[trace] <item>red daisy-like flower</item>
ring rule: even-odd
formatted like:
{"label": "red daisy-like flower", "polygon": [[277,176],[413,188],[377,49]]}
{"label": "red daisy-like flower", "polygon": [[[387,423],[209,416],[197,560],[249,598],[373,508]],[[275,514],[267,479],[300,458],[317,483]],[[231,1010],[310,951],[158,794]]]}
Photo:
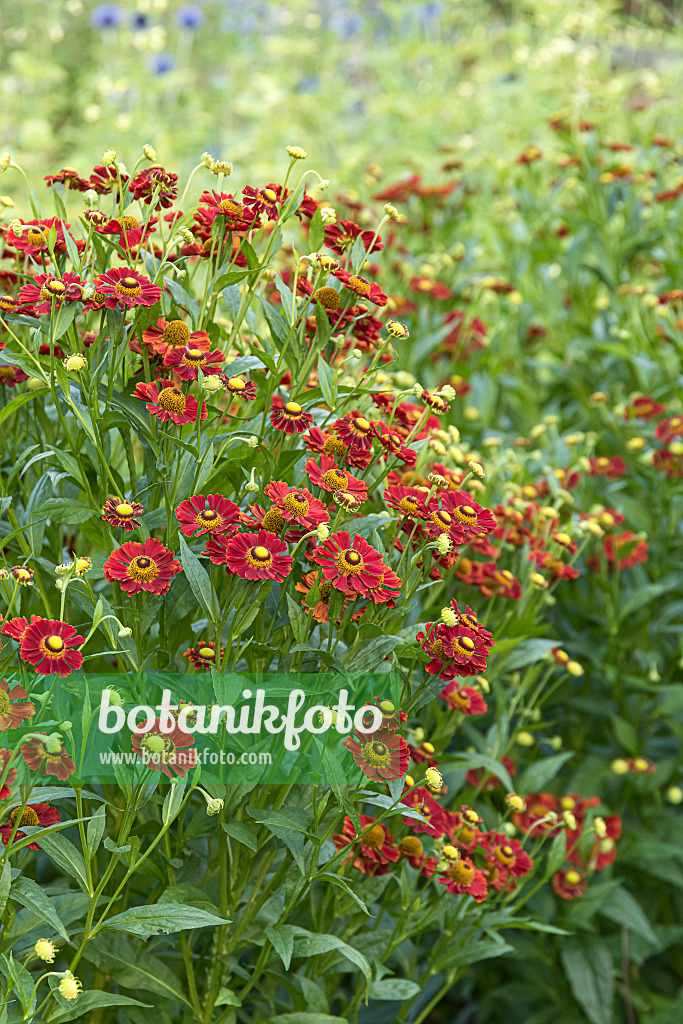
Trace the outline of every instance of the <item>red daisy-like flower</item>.
{"label": "red daisy-like flower", "polygon": [[4,777],[4,782],[0,788],[0,801],[4,801],[9,796],[12,786],[16,780],[17,776],[16,768],[10,762],[15,758],[15,751],[4,748],[0,750],[0,778]]}
{"label": "red daisy-like flower", "polygon": [[226,390],[231,393],[245,400],[250,401],[255,400],[257,392],[256,387],[253,381],[249,380],[245,381],[241,378],[237,376],[229,377],[225,372],[218,375]]}
{"label": "red daisy-like flower", "polygon": [[64,228],[68,228],[69,224],[64,224],[55,217],[45,219],[35,219],[27,221],[21,221],[22,230],[16,233],[9,227],[5,234],[5,240],[8,245],[30,256],[35,256],[41,253],[48,254],[48,236],[52,227],[55,227],[56,233],[55,250],[62,252],[66,251],[64,239]]}
{"label": "red daisy-like flower", "polygon": [[3,678],[0,682],[0,731],[5,732],[19,727],[35,713],[35,704],[27,699],[29,695],[22,686],[17,684],[10,689],[7,680]]}
{"label": "red daisy-like flower", "polygon": [[[171,421],[179,426],[192,422],[196,422],[199,410],[198,402],[193,395],[187,395],[171,380],[161,380],[150,383],[139,382],[132,396],[146,402],[146,409],[161,422]],[[207,416],[206,404],[202,403],[200,419],[205,420]]]}
{"label": "red daisy-like flower", "polygon": [[674,437],[679,436],[683,434],[683,415],[677,415],[663,420],[657,424],[654,435],[666,445],[668,445]]}
{"label": "red daisy-like flower", "polygon": [[156,719],[149,729],[141,727],[132,732],[132,747],[148,768],[155,772],[160,771],[170,780],[174,775],[182,778],[197,765],[197,753],[194,747],[194,736],[177,726],[170,732],[162,732],[160,719]]}
{"label": "red daisy-like flower", "polygon": [[[210,349],[211,344],[208,332],[202,330],[193,332],[187,324],[181,320],[168,321],[161,316],[154,327],[149,327],[142,332],[142,339],[150,354],[151,355],[164,357],[170,350],[186,347],[206,351]],[[139,344],[132,340],[131,348],[141,354]]]}
{"label": "red daisy-like flower", "polygon": [[384,728],[370,735],[360,732],[347,737],[342,743],[352,755],[355,763],[362,771],[364,775],[373,781],[382,782],[395,781],[405,775],[408,769],[410,758],[408,745],[404,739],[396,733]]}
{"label": "red daisy-like flower", "polygon": [[375,237],[374,231],[370,230],[363,231],[355,222],[347,219],[340,219],[335,224],[326,226],[325,231],[325,245],[333,251],[341,255],[351,248],[358,237],[362,237],[363,244],[368,254],[383,249],[384,245],[380,236]]}
{"label": "red daisy-like flower", "polygon": [[134,270],[125,267],[111,269],[94,280],[95,291],[100,295],[104,296],[104,306],[109,309],[139,307],[137,306],[151,307],[162,297],[162,288],[152,284],[148,278]]}
{"label": "red daisy-like flower", "polygon": [[280,211],[284,200],[291,194],[289,189],[283,189],[283,186],[275,183],[270,183],[262,189],[258,189],[251,186],[245,186],[242,191],[244,198],[244,205],[248,207],[255,213],[266,213],[269,219],[275,221],[279,219]]}
{"label": "red daisy-like flower", "polygon": [[398,459],[406,465],[413,466],[417,460],[417,453],[411,448],[407,447],[402,443],[403,439],[397,428],[391,428],[381,421],[375,421],[373,424],[373,433],[388,456]]}
{"label": "red daisy-like flower", "polygon": [[379,306],[385,306],[388,302],[388,296],[384,293],[379,285],[355,274],[350,273],[342,268],[339,268],[333,271],[333,276],[342,282],[345,287],[361,297],[370,301]]}
{"label": "red daisy-like flower", "polygon": [[[417,835],[407,835],[400,840],[398,847],[400,855],[406,858],[413,868],[422,869],[425,863],[424,848],[422,842]],[[434,859],[436,864],[438,862]]]}
{"label": "red daisy-like flower", "polygon": [[28,375],[23,370],[17,366],[11,365],[2,365],[0,368],[0,385],[10,388],[14,388],[18,384],[28,379]]}
{"label": "red daisy-like flower", "polygon": [[460,858],[452,863],[445,871],[440,873],[438,881],[446,886],[449,892],[456,894],[464,894],[471,895],[476,902],[482,902],[486,897],[488,892],[486,879],[482,871],[474,867],[472,861],[468,858]]}
{"label": "red daisy-like flower", "polygon": [[304,435],[304,440],[307,450],[313,452],[323,453],[333,459],[338,459],[355,468],[364,469],[369,465],[373,457],[372,451],[359,448],[349,448],[335,432],[324,432],[314,425],[308,433]]}
{"label": "red daisy-like flower", "polygon": [[242,204],[231,194],[212,190],[203,192],[199,198],[199,203],[204,205],[201,209],[202,213],[208,216],[210,225],[219,217],[228,231],[247,231],[259,225],[254,210]]}
{"label": "red daisy-like flower", "polygon": [[119,188],[119,180],[123,185],[129,178],[129,174],[121,172],[116,164],[112,164],[107,166],[101,165],[96,165],[93,170],[88,182],[88,187],[100,194],[107,194],[115,188]]}
{"label": "red daisy-like flower", "polygon": [[76,648],[85,643],[85,638],[77,633],[76,629],[67,623],[57,620],[40,618],[26,627],[22,637],[20,651],[21,659],[33,665],[37,673],[44,674],[57,673],[60,679],[80,668],[83,662],[83,656]]}
{"label": "red daisy-like flower", "polygon": [[[195,648],[190,648],[183,652],[183,657],[187,658],[192,665],[198,670],[215,667],[216,661],[216,655],[215,642],[211,641],[203,641]],[[219,658],[222,659],[225,651],[221,645]]]}
{"label": "red daisy-like flower", "polygon": [[96,223],[94,229],[98,234],[117,235],[116,242],[122,249],[130,251],[136,248],[153,233],[157,218],[149,218],[143,227],[137,218],[131,215],[126,215],[119,219],[114,219],[101,223]]}
{"label": "red daisy-like flower", "polygon": [[[15,617],[5,622],[0,629],[0,633],[13,639],[21,643],[25,632],[29,625],[29,620],[24,617]],[[35,615],[31,615],[30,624],[41,621],[40,617]]]}
{"label": "red daisy-like flower", "polygon": [[200,536],[207,533],[223,533],[227,531],[234,532],[235,525],[239,518],[239,507],[232,501],[219,494],[211,494],[207,496],[201,495],[195,495],[181,502],[175,511],[176,518],[180,524],[180,532],[186,536]]}
{"label": "red daisy-like flower", "polygon": [[618,563],[619,569],[626,569],[631,568],[638,564],[649,561],[648,543],[641,539],[631,531],[624,531],[614,535],[607,535],[604,539],[604,548],[607,559],[610,564]]}
{"label": "red daisy-like flower", "polygon": [[150,538],[142,542],[128,541],[111,553],[105,562],[103,568],[105,580],[120,583],[122,591],[129,596],[144,592],[165,596],[169,589],[174,577],[183,571],[182,566],[174,557],[175,553],[169,550],[157,538]]}
{"label": "red daisy-like flower", "polygon": [[417,787],[403,797],[400,802],[421,815],[421,819],[410,817],[402,818],[403,822],[416,832],[430,835],[437,838],[447,834],[447,818],[443,808],[438,803],[426,788]]}
{"label": "red daisy-like flower", "polygon": [[387,507],[396,509],[409,519],[424,520],[428,514],[424,501],[429,490],[418,487],[408,487],[398,484],[387,486],[382,497]]}
{"label": "red daisy-like flower", "polygon": [[[33,738],[30,742],[21,746],[21,755],[28,768],[33,771],[38,771],[41,776],[53,775],[61,781],[65,781],[75,770],[75,764],[63,747],[54,751],[48,749],[48,745],[45,741]],[[45,736],[45,740],[50,739],[46,734],[39,734]]]}
{"label": "red daisy-like flower", "polygon": [[227,572],[249,580],[275,580],[280,582],[290,573],[294,560],[288,555],[286,546],[277,535],[265,530],[259,530],[258,533],[244,533],[227,538],[222,534],[208,537],[204,554],[208,555],[213,564],[225,565]]}
{"label": "red daisy-like flower", "polygon": [[438,501],[431,499],[426,508],[426,515],[423,529],[426,534],[434,539],[438,539],[442,535],[448,536],[456,547],[463,543],[465,539],[465,531],[458,518],[446,508],[439,507]]}
{"label": "red daisy-like flower", "polygon": [[[13,808],[8,817],[0,827],[0,835],[4,844],[7,848],[16,825],[17,827],[13,842],[17,842],[26,838],[26,833],[21,831],[21,826],[42,826],[47,827],[59,823],[61,819],[61,814],[57,809],[45,803],[37,803]],[[40,845],[34,841],[28,844],[29,850],[41,850]]]}
{"label": "red daisy-like flower", "polygon": [[329,536],[325,542],[314,549],[310,556],[311,560],[322,566],[323,574],[335,589],[342,591],[354,590],[367,598],[369,588],[381,586],[387,568],[384,564],[381,555],[364,538],[357,534],[352,539],[347,531],[340,531]]}
{"label": "red daisy-like flower", "polygon": [[464,677],[473,675],[486,670],[486,661],[490,648],[494,645],[492,640],[488,641],[481,635],[467,627],[461,620],[455,627],[446,626],[440,633],[440,637],[444,652],[451,661],[449,665],[449,672],[453,675]]}
{"label": "red daisy-like flower", "polygon": [[[368,708],[378,708],[381,714],[381,723],[373,730],[376,732],[382,729],[392,732],[398,731],[407,719],[407,715],[396,708],[392,700],[375,697],[370,701],[364,702]],[[365,714],[362,719],[365,726]],[[372,733],[367,733],[367,735],[372,735]],[[365,728],[363,732],[365,735]]]}
{"label": "red daisy-like flower", "polygon": [[319,525],[328,523],[330,518],[325,505],[317,499],[305,488],[294,489],[284,481],[273,481],[264,488],[264,494],[273,501],[283,519],[287,522],[294,523],[309,530],[315,529]]}
{"label": "red daisy-like flower", "polygon": [[637,396],[627,408],[624,413],[624,420],[639,419],[648,421],[662,414],[666,411],[666,405],[657,402],[649,396]]}
{"label": "red daisy-like flower", "polygon": [[454,680],[440,692],[440,696],[448,703],[451,708],[461,711],[463,715],[468,716],[483,714],[487,711],[487,705],[482,695],[471,687],[466,686],[462,687]]}
{"label": "red daisy-like flower", "polygon": [[18,299],[22,304],[31,306],[36,314],[49,314],[53,309],[58,310],[63,302],[71,302],[80,301],[82,296],[82,283],[76,274],[66,271],[61,278],[48,273],[36,275],[18,291]]}
{"label": "red daisy-like flower", "polygon": [[479,504],[468,493],[457,491],[448,491],[441,498],[442,507],[454,517],[462,528],[466,541],[480,534],[491,535],[496,527],[496,520],[493,514]]}
{"label": "red daisy-like flower", "polygon": [[170,368],[183,380],[197,380],[200,369],[204,375],[215,373],[217,368],[225,359],[223,353],[219,351],[210,352],[187,346],[175,348],[167,352],[164,358],[164,366]]}
{"label": "red daisy-like flower", "polygon": [[166,171],[161,165],[153,165],[142,170],[130,181],[129,188],[136,200],[142,199],[147,205],[154,204],[153,209],[161,208],[168,209],[178,197],[178,174]]}
{"label": "red daisy-like flower", "polygon": [[351,848],[349,854],[341,864],[352,864],[354,868],[371,877],[386,874],[391,864],[399,861],[400,855],[394,844],[394,836],[381,824],[373,824],[374,818],[364,815],[359,815],[360,831],[357,836],[354,824],[349,817],[345,817],[342,832],[331,836],[337,850],[347,847]]}
{"label": "red daisy-like flower", "polygon": [[589,475],[594,476],[598,475],[605,476],[613,479],[623,475],[626,471],[626,465],[623,459],[619,456],[606,457],[602,456],[589,459],[590,466]]}
{"label": "red daisy-like flower", "polygon": [[288,434],[299,433],[306,431],[313,421],[313,417],[304,411],[297,402],[291,401],[285,403],[279,395],[274,395],[272,399],[270,416],[271,422],[275,428]]}
{"label": "red daisy-like flower", "polygon": [[480,582],[480,588],[483,595],[489,597],[495,594],[512,599],[519,599],[522,595],[521,584],[509,570],[500,570],[495,562],[486,562],[481,567],[482,578]]}
{"label": "red daisy-like flower", "polygon": [[373,604],[385,604],[390,608],[396,607],[396,600],[400,595],[400,589],[402,585],[402,581],[393,570],[383,565],[384,572],[381,583],[376,586],[369,586],[368,591],[366,595]]}
{"label": "red daisy-like flower", "polygon": [[571,867],[557,872],[552,879],[552,886],[557,895],[566,900],[572,900],[580,897],[584,895],[587,889],[587,883],[583,874],[574,867]]}
{"label": "red daisy-like flower", "polygon": [[73,168],[67,167],[63,167],[57,174],[43,176],[48,188],[52,186],[56,183],[65,184],[66,187],[72,190],[84,191],[89,187],[89,183],[86,179],[79,177],[78,173]]}
{"label": "red daisy-like flower", "polygon": [[479,639],[483,641],[487,648],[494,646],[493,636],[491,632],[484,628],[478,620],[474,611],[467,604],[463,612],[459,607],[456,599],[452,599],[450,603],[450,607],[456,615],[458,620],[458,625],[476,634]]}
{"label": "red daisy-like flower", "polygon": [[446,652],[446,632],[448,628],[442,623],[426,623],[424,631],[417,632],[416,639],[422,649],[430,656],[430,660],[425,666],[425,671],[430,675],[437,675],[442,679],[446,680],[451,678],[451,674],[447,672],[447,668],[450,663],[450,657]]}
{"label": "red daisy-like flower", "polygon": [[350,492],[362,501],[367,500],[367,484],[351,474],[338,468],[334,460],[325,454],[321,454],[319,463],[312,458],[307,459],[305,466],[305,472],[313,484],[330,493],[337,491]]}
{"label": "red daisy-like flower", "polygon": [[143,505],[133,501],[128,501],[118,497],[109,499],[104,505],[102,519],[109,522],[112,526],[122,528],[126,531],[131,531],[141,525],[141,521],[138,517],[144,513]]}
{"label": "red daisy-like flower", "polygon": [[530,872],[534,863],[524,850],[518,840],[511,839],[504,834],[494,832],[485,837],[482,844],[487,859],[503,868],[513,877],[520,877]]}
{"label": "red daisy-like flower", "polygon": [[346,447],[368,450],[372,449],[373,429],[373,423],[357,410],[337,420],[332,426],[343,443]]}
{"label": "red daisy-like flower", "polygon": [[[304,574],[302,578],[295,586],[296,591],[304,595],[308,595],[317,582],[319,597],[312,611],[312,617],[316,622],[327,623],[329,619],[329,606],[332,589],[331,583],[323,578],[319,571],[314,570]],[[344,600],[339,619],[340,622],[348,606],[357,596],[354,591],[347,591],[344,595]],[[301,603],[308,612],[311,606],[309,601],[305,596]]]}

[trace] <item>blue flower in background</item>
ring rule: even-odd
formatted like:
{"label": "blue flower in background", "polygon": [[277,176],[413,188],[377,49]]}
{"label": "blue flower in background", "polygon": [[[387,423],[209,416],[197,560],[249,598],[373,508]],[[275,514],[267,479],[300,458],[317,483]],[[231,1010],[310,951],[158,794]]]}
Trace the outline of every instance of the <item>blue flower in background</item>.
{"label": "blue flower in background", "polygon": [[168,53],[159,53],[153,58],[152,67],[154,74],[161,75],[168,73],[175,69],[176,65],[176,61],[172,55]]}
{"label": "blue flower in background", "polygon": [[90,17],[90,23],[94,28],[101,29],[107,29],[116,28],[121,24],[123,12],[120,6],[112,3],[98,5],[92,11]]}
{"label": "blue flower in background", "polygon": [[148,16],[140,12],[136,12],[131,19],[131,25],[134,30],[139,31],[144,30],[148,24]]}
{"label": "blue flower in background", "polygon": [[205,22],[206,18],[202,9],[195,5],[189,4],[181,7],[176,11],[175,18],[176,23],[180,28],[192,31],[196,30],[202,27]]}

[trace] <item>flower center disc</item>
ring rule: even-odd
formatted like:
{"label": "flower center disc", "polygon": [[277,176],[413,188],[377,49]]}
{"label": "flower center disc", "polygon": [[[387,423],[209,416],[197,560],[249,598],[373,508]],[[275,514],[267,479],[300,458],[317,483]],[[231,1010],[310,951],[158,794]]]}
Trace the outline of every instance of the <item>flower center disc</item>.
{"label": "flower center disc", "polygon": [[228,384],[231,389],[235,391],[240,391],[244,390],[246,386],[243,380],[237,377],[233,377],[228,379]]}
{"label": "flower center disc", "polygon": [[213,649],[206,647],[201,647],[198,652],[199,657],[205,660],[209,660],[213,661],[215,656]]}
{"label": "flower center disc", "polygon": [[167,323],[163,332],[163,340],[167,343],[176,346],[186,343],[191,338],[191,332],[189,326],[181,320],[174,320]]}
{"label": "flower center disc", "polygon": [[460,860],[454,863],[448,870],[448,874],[456,884],[467,886],[471,884],[474,878],[474,868],[469,864],[464,861]]}
{"label": "flower center disc", "polygon": [[146,556],[136,556],[130,563],[128,567],[128,574],[130,578],[140,581],[147,581],[155,579],[158,574],[158,568],[154,560]]}
{"label": "flower center disc", "polygon": [[302,411],[302,407],[298,403],[294,402],[288,402],[284,407],[285,413],[292,416],[296,416],[300,415]]}
{"label": "flower center disc", "polygon": [[332,469],[325,473],[322,479],[327,486],[333,490],[345,490],[347,486],[347,476],[337,470]]}
{"label": "flower center disc", "polygon": [[303,494],[297,493],[287,494],[283,501],[284,508],[289,512],[296,515],[306,515],[309,511],[310,506],[308,500]]}
{"label": "flower center disc", "polygon": [[353,275],[348,278],[348,285],[359,294],[364,295],[369,295],[372,287],[368,281],[358,276]]}
{"label": "flower center disc", "polygon": [[219,207],[222,213],[231,217],[235,218],[241,215],[243,211],[242,205],[233,200],[225,198],[219,203]]}
{"label": "flower center disc", "polygon": [[27,232],[27,240],[32,245],[43,245],[47,243],[46,234],[40,228],[30,228]]}
{"label": "flower center disc", "polygon": [[133,230],[139,228],[140,226],[139,222],[135,216],[128,215],[123,217],[122,225],[125,230]]}
{"label": "flower center disc", "polygon": [[117,293],[127,296],[139,296],[142,291],[141,285],[135,277],[128,276],[123,278],[117,283],[116,288]]}
{"label": "flower center disc", "polygon": [[127,503],[121,503],[115,506],[115,511],[118,516],[123,517],[128,517],[132,515],[134,510],[132,506]]}
{"label": "flower center disc", "polygon": [[272,564],[273,558],[270,551],[264,546],[256,546],[248,549],[246,556],[247,561],[255,568],[267,568]]}
{"label": "flower center disc", "polygon": [[353,425],[357,432],[364,434],[368,433],[370,429],[370,423],[363,417],[357,417],[352,421]]}
{"label": "flower center disc", "polygon": [[169,412],[179,414],[185,411],[186,403],[186,398],[182,391],[178,388],[164,388],[159,394],[157,402],[160,407]]}
{"label": "flower center disc", "polygon": [[280,532],[286,524],[286,522],[276,507],[272,506],[266,513],[263,520],[263,524],[266,529],[272,532]]}
{"label": "flower center disc", "polygon": [[29,806],[24,808],[23,813],[21,808],[14,808],[9,815],[9,823],[13,829],[21,813],[21,817],[19,823],[19,827],[24,826],[36,826],[40,824],[39,818],[37,812]]}
{"label": "flower center disc", "polygon": [[355,575],[363,570],[364,564],[361,556],[356,550],[347,550],[340,553],[337,559],[337,564],[340,569],[347,574],[351,575]]}
{"label": "flower center disc", "polygon": [[53,635],[46,638],[45,642],[45,646],[52,654],[61,654],[65,648],[65,644],[61,637],[57,635]]}

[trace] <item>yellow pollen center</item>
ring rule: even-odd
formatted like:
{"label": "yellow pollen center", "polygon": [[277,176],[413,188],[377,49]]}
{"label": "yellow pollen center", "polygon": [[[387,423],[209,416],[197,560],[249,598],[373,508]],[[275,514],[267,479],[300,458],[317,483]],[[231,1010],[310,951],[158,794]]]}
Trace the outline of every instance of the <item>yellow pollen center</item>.
{"label": "yellow pollen center", "polygon": [[133,230],[139,228],[140,226],[139,222],[135,216],[128,215],[123,217],[122,225],[125,230]]}
{"label": "yellow pollen center", "polygon": [[371,849],[380,849],[383,845],[385,841],[386,835],[384,828],[378,824],[373,827],[370,831],[366,833],[362,840],[362,844],[367,846]]}
{"label": "yellow pollen center", "polygon": [[264,528],[269,531],[279,533],[286,525],[286,521],[278,510],[277,507],[273,506],[266,513],[263,520]]}
{"label": "yellow pollen center", "polygon": [[239,217],[242,213],[243,209],[241,205],[233,200],[225,198],[219,203],[219,207],[222,213],[230,217],[235,218]]}
{"label": "yellow pollen center", "polygon": [[368,281],[355,275],[351,275],[348,280],[348,286],[359,294],[366,296],[370,294],[371,286]]}
{"label": "yellow pollen center", "polygon": [[149,581],[155,579],[159,571],[155,561],[147,556],[136,556],[131,561],[127,569],[127,573],[130,578],[139,581]]}
{"label": "yellow pollen center", "polygon": [[179,346],[186,343],[191,338],[191,332],[189,326],[181,320],[174,320],[167,323],[163,332],[163,340],[168,344],[175,346]]}
{"label": "yellow pollen center", "polygon": [[399,850],[406,855],[413,857],[418,857],[422,855],[424,849],[421,840],[416,836],[410,836],[410,835],[403,838],[399,844]]}
{"label": "yellow pollen center", "polygon": [[271,202],[275,201],[277,198],[277,193],[273,190],[269,188],[262,189],[262,196]]}
{"label": "yellow pollen center", "polygon": [[228,384],[231,389],[237,391],[241,391],[245,389],[246,385],[244,381],[237,377],[233,377],[228,379]]}
{"label": "yellow pollen center", "polygon": [[326,486],[334,491],[339,490],[346,490],[348,480],[345,474],[335,469],[331,469],[325,473],[322,479],[323,482]]}
{"label": "yellow pollen center", "polygon": [[565,877],[566,882],[570,885],[577,885],[581,880],[581,876],[577,871],[573,870],[568,870]]}
{"label": "yellow pollen center", "polygon": [[303,494],[297,493],[287,494],[283,501],[284,508],[289,512],[295,515],[302,516],[308,514],[310,507],[309,501]]}
{"label": "yellow pollen center", "polygon": [[10,812],[8,822],[13,829],[19,817],[19,827],[26,826],[36,826],[40,824],[39,818],[37,813],[32,807],[28,806],[23,809],[23,814],[21,807],[15,808]]}
{"label": "yellow pollen center", "polygon": [[197,365],[206,362],[206,354],[200,350],[187,348],[184,353],[183,358],[184,362]]}
{"label": "yellow pollen center", "polygon": [[44,245],[47,241],[46,233],[39,228],[29,228],[26,235],[27,241],[32,245]]}
{"label": "yellow pollen center", "polygon": [[474,867],[462,860],[459,860],[450,866],[447,873],[450,878],[457,884],[467,887],[471,884],[474,879]]}
{"label": "yellow pollen center", "polygon": [[214,660],[215,655],[213,649],[207,647],[203,647],[198,650],[198,654],[200,658],[207,660]]}
{"label": "yellow pollen center", "polygon": [[264,546],[255,546],[249,550],[248,554],[255,562],[262,563],[267,563],[271,561],[272,557],[270,551]]}
{"label": "yellow pollen center", "polygon": [[186,398],[182,391],[178,388],[169,388],[163,388],[159,394],[157,402],[160,407],[169,412],[180,414],[184,412],[186,405]]}
{"label": "yellow pollen center", "polygon": [[134,511],[133,507],[127,503],[121,503],[115,506],[115,511],[118,516],[123,517],[128,517],[132,515]]}
{"label": "yellow pollen center", "polygon": [[367,433],[370,429],[370,423],[363,417],[358,417],[353,420],[353,425],[356,429],[358,431],[362,433]]}
{"label": "yellow pollen center", "polygon": [[55,654],[61,654],[65,649],[65,644],[61,637],[57,635],[51,635],[46,638],[44,642],[45,646],[50,653]]}
{"label": "yellow pollen center", "polygon": [[354,550],[347,550],[340,553],[337,558],[337,565],[340,570],[346,574],[355,575],[363,569],[364,565],[363,560],[360,554]]}
{"label": "yellow pollen center", "polygon": [[383,715],[388,716],[392,716],[395,711],[395,706],[393,702],[388,700],[383,700],[385,701],[381,701],[379,706],[381,711]]}
{"label": "yellow pollen center", "polygon": [[302,407],[298,403],[294,402],[288,402],[284,407],[284,413],[292,416],[296,416],[300,415],[302,411]]}

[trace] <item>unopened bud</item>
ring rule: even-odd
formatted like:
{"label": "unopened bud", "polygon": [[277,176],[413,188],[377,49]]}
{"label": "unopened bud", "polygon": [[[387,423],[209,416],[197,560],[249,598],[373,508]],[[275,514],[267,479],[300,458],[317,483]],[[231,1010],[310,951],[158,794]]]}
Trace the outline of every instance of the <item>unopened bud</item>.
{"label": "unopened bud", "polygon": [[287,152],[290,157],[295,160],[303,160],[308,157],[308,153],[301,147],[293,145],[287,146]]}
{"label": "unopened bud", "polygon": [[233,166],[231,162],[228,161],[214,160],[209,167],[211,173],[216,175],[229,176],[233,174]]}
{"label": "unopened bud", "polygon": [[73,372],[79,372],[87,366],[87,360],[82,354],[75,354],[66,357],[63,361],[63,364],[68,371]]}
{"label": "unopened bud", "polygon": [[146,159],[153,162],[157,161],[157,154],[155,149],[149,144],[145,144],[143,147],[143,153]]}
{"label": "unopened bud", "polygon": [[329,527],[325,524],[321,524],[317,526],[316,532],[319,543],[324,543],[328,539],[329,535]]}
{"label": "unopened bud", "polygon": [[8,151],[0,156],[0,172],[7,170],[11,162],[11,155]]}
{"label": "unopened bud", "polygon": [[458,619],[454,611],[449,607],[444,607],[441,611],[441,620],[446,626],[453,627],[457,624]]}
{"label": "unopened bud", "polygon": [[108,150],[103,153],[101,159],[101,163],[106,167],[110,166],[114,164],[117,156],[116,151],[112,150]]}
{"label": "unopened bud", "polygon": [[212,374],[204,377],[202,382],[202,386],[205,392],[209,394],[214,394],[223,390],[224,386],[218,375]]}
{"label": "unopened bud", "polygon": [[483,467],[477,462],[473,461],[469,461],[468,465],[471,471],[479,478],[483,478],[485,474]]}
{"label": "unopened bud", "polygon": [[451,541],[449,537],[445,534],[441,534],[436,541],[436,548],[439,554],[443,556],[447,554],[451,547]]}
{"label": "unopened bud", "polygon": [[435,792],[439,792],[443,786],[443,777],[436,767],[429,767],[425,773],[425,781],[429,789]]}
{"label": "unopened bud", "polygon": [[522,813],[526,810],[526,801],[520,796],[514,793],[508,793],[506,796],[506,802],[514,811]]}

